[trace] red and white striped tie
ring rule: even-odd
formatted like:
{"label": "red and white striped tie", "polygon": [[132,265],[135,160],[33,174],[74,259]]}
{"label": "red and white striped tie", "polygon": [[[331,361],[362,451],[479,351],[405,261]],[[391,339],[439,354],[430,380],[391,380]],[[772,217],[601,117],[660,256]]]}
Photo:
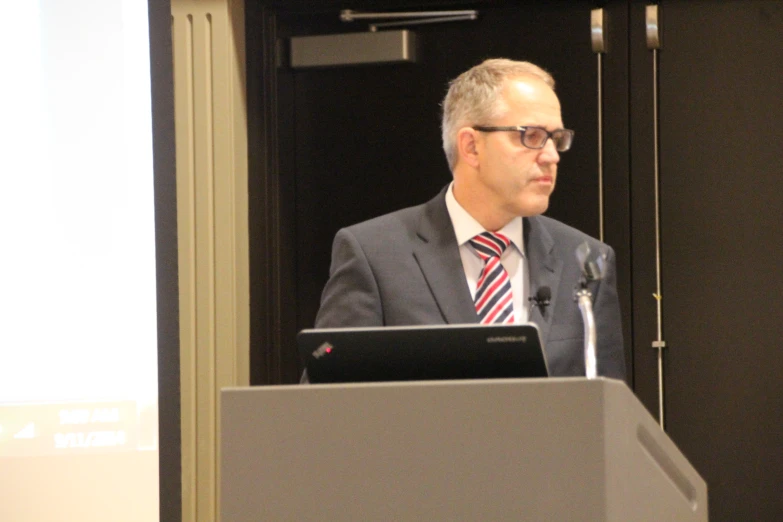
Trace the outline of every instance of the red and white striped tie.
{"label": "red and white striped tie", "polygon": [[510,243],[510,239],[499,233],[485,232],[468,241],[485,263],[478,281],[474,302],[481,324],[491,324],[500,323],[509,324],[514,323],[514,316],[512,290],[508,274],[500,261],[500,257]]}

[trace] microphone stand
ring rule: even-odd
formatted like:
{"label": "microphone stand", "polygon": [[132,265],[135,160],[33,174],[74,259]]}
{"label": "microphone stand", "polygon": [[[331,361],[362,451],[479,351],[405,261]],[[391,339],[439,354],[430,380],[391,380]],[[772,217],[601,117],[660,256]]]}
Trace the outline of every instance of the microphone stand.
{"label": "microphone stand", "polygon": [[593,261],[589,261],[590,249],[586,242],[576,249],[576,256],[582,268],[582,276],[574,292],[574,298],[578,305],[582,316],[584,327],[584,355],[586,378],[591,379],[597,378],[597,334],[592,304],[592,294],[588,287],[588,282],[600,280],[603,276],[605,271],[605,255],[600,255]]}
{"label": "microphone stand", "polygon": [[594,317],[592,305],[592,294],[587,287],[586,281],[581,283],[575,292],[575,297],[582,316],[584,327],[584,353],[586,376],[589,380],[597,377],[597,368],[596,341],[597,337]]}

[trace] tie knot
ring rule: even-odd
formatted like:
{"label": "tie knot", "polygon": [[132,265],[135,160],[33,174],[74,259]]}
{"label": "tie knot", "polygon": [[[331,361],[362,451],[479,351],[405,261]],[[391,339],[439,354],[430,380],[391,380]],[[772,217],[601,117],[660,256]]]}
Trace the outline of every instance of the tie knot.
{"label": "tie knot", "polygon": [[503,234],[490,232],[484,232],[473,237],[469,242],[483,260],[493,257],[500,257],[510,243],[510,239]]}

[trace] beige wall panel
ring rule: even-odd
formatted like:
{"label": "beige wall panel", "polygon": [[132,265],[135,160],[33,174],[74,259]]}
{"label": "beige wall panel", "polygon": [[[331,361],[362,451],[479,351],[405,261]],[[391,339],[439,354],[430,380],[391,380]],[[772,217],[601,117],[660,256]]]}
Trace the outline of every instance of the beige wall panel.
{"label": "beige wall panel", "polygon": [[243,6],[242,2],[212,1],[206,2],[173,0],[172,5],[179,206],[182,385],[183,521],[213,521],[218,519],[218,461],[219,390],[226,386],[247,385],[249,377],[249,319],[247,205],[247,148],[244,88],[244,55]]}
{"label": "beige wall panel", "polygon": [[182,436],[181,443],[182,459],[183,521],[195,521],[195,506],[191,500],[196,498],[197,459],[196,454],[196,330],[196,311],[195,192],[195,163],[194,128],[193,29],[192,17],[188,15],[174,15],[172,19],[173,61],[175,93],[177,187],[180,311],[181,418]]}

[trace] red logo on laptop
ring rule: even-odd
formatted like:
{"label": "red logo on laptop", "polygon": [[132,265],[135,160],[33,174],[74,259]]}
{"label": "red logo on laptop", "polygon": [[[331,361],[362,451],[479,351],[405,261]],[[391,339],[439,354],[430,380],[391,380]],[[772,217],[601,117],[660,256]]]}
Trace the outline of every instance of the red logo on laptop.
{"label": "red logo on laptop", "polygon": [[333,347],[329,342],[325,342],[319,346],[314,352],[312,352],[313,356],[317,359],[319,359],[325,355],[331,353]]}

